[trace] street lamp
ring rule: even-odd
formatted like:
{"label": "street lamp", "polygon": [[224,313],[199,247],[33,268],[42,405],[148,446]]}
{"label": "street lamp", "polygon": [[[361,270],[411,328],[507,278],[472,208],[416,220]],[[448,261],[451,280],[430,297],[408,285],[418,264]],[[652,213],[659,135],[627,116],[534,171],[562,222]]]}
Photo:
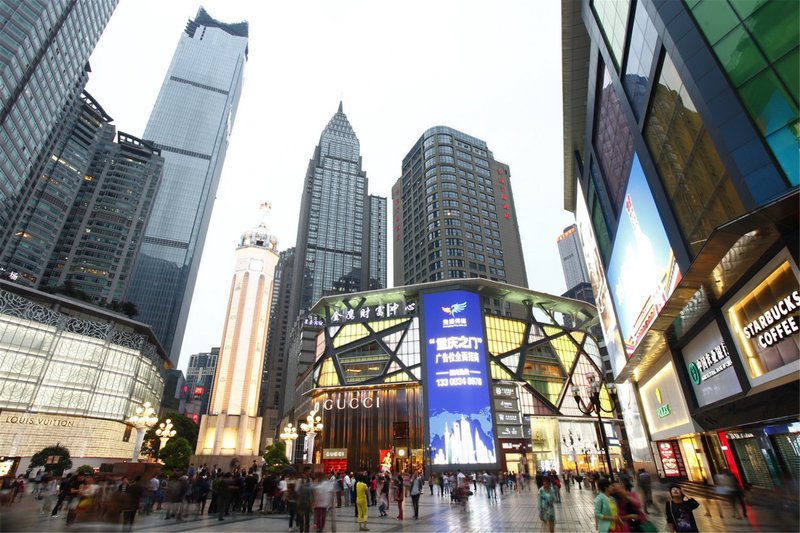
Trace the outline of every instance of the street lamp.
{"label": "street lamp", "polygon": [[609,451],[608,443],[602,421],[602,413],[612,414],[617,408],[618,404],[615,385],[612,382],[606,385],[611,405],[611,409],[607,410],[602,406],[600,396],[604,382],[593,374],[590,374],[588,377],[589,385],[586,389],[586,394],[589,400],[585,403],[580,394],[580,388],[576,385],[571,386],[571,391],[580,411],[586,415],[596,414],[598,420],[601,442],[604,452],[610,478],[613,482],[614,476]]}
{"label": "street lamp", "polygon": [[298,436],[297,429],[292,423],[288,423],[283,429],[283,431],[280,435],[281,440],[285,441],[286,445],[286,452],[287,458],[290,463],[293,463],[294,442]]}
{"label": "street lamp", "polygon": [[300,429],[306,433],[307,462],[313,465],[314,461],[313,451],[314,453],[314,440],[317,433],[321,432],[323,428],[322,419],[317,413],[316,408],[309,413],[306,419],[306,422],[300,423]]}
{"label": "street lamp", "polygon": [[176,430],[173,429],[173,425],[170,419],[166,419],[166,421],[159,424],[159,428],[155,430],[156,436],[160,438],[160,445],[159,450],[163,450],[167,444],[168,440],[176,435]]}
{"label": "street lamp", "polygon": [[135,428],[137,433],[133,454],[132,462],[138,462],[141,451],[144,435],[147,429],[153,426],[159,420],[155,415],[155,411],[148,401],[135,409],[135,413],[126,421]]}

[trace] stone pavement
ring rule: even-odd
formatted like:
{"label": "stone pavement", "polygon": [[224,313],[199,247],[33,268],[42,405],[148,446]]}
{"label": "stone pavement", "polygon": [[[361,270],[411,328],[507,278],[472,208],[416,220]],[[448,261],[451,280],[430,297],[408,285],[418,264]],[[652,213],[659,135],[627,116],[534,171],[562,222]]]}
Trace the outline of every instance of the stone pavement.
{"label": "stone pavement", "polygon": [[[528,490],[499,494],[497,502],[488,500],[481,486],[471,499],[465,513],[447,497],[431,496],[427,489],[420,501],[420,520],[414,520],[410,497],[406,499],[404,509],[405,521],[396,521],[397,507],[391,506],[388,518],[379,518],[376,507],[369,507],[368,528],[375,533],[404,532],[447,532],[452,531],[486,533],[509,532],[537,532],[546,531],[539,519],[535,501],[535,491]],[[163,509],[148,516],[137,516],[133,531],[156,532],[208,531],[223,533],[244,532],[287,532],[288,528],[288,516],[259,514],[231,517],[219,522],[214,516],[191,517],[185,521],[165,520]],[[728,505],[718,500],[704,499],[695,514],[701,531],[740,532],[749,531],[764,532],[797,531],[797,527],[781,525],[780,514],[774,509],[748,507],[749,518],[737,520],[733,518]],[[60,531],[120,531],[122,527],[101,523],[76,523],[67,529],[63,516],[55,519],[39,513],[37,502],[30,494],[22,502],[0,510],[0,531],[35,531],[39,532]],[[569,493],[562,489],[562,503],[557,504],[556,532],[595,532],[593,509],[594,493],[589,489],[579,490],[575,488]],[[328,522],[325,531],[356,532],[358,528],[352,507],[335,508],[334,523]],[[663,513],[666,492],[657,491],[655,495],[659,513],[649,515],[660,531],[668,531]],[[719,518],[720,510],[725,518]]]}

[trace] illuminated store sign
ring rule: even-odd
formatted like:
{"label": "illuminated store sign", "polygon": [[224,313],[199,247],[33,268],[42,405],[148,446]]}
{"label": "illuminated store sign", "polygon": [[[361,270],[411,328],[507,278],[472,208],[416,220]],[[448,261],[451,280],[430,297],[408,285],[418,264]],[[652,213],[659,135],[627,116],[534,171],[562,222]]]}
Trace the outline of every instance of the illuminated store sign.
{"label": "illuminated store sign", "polygon": [[322,453],[322,459],[347,459],[347,448],[325,448]]}
{"label": "illuminated store sign", "polygon": [[315,403],[314,407],[318,412],[321,410],[329,411],[336,410],[348,410],[380,408],[380,397],[375,391],[367,392],[348,391],[340,393],[333,393],[326,399]]}
{"label": "illuminated store sign", "polygon": [[682,351],[683,357],[698,405],[701,407],[741,392],[741,385],[733,368],[733,359],[728,347],[722,339],[720,330],[716,323],[712,322],[691,340]]}
{"label": "illuminated store sign", "polygon": [[338,309],[329,308],[328,324],[341,324],[351,322],[395,318],[401,316],[416,315],[417,306],[416,302],[411,301],[409,302],[395,302],[373,306],[363,306],[345,307]]}
{"label": "illuminated store sign", "polygon": [[686,473],[679,447],[675,442],[669,441],[666,441],[657,443],[659,453],[665,477],[684,477]]}
{"label": "illuminated store sign", "polygon": [[433,449],[433,465],[496,465],[496,457],[492,407],[484,341],[480,299],[476,294],[464,291],[448,291],[424,295],[426,371],[424,381],[429,423],[429,444]]}
{"label": "illuminated store sign", "polygon": [[795,371],[800,354],[800,292],[798,288],[798,276],[796,268],[790,260],[783,258],[784,252],[764,268],[760,277],[756,279],[757,286],[744,286],[733,299],[734,303],[727,307],[727,317],[737,345],[751,379],[776,371],[772,376],[756,381],[757,383]]}

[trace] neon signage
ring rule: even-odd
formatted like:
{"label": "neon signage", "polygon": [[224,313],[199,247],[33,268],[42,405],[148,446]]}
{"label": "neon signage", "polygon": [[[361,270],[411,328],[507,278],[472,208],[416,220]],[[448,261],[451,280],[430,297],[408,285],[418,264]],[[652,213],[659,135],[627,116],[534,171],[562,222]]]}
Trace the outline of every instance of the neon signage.
{"label": "neon signage", "polygon": [[426,370],[423,382],[429,422],[429,446],[433,449],[432,460],[433,465],[497,465],[492,406],[490,394],[480,301],[476,294],[464,291],[448,291],[423,295],[425,334],[424,345]]}

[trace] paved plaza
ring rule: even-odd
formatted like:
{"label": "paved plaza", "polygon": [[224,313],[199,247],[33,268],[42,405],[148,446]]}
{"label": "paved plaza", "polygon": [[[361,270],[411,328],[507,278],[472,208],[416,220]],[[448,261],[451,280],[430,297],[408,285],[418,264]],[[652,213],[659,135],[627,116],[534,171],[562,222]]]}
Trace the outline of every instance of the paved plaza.
{"label": "paved plaza", "polygon": [[[369,530],[378,533],[401,532],[446,532],[450,531],[487,533],[508,532],[533,532],[546,531],[539,520],[534,496],[536,491],[506,492],[495,501],[489,501],[480,485],[477,492],[470,500],[468,510],[464,512],[447,497],[431,496],[427,489],[420,501],[420,518],[414,521],[410,497],[405,500],[405,521],[396,521],[397,507],[391,507],[388,518],[380,518],[376,507],[369,507]],[[190,517],[183,521],[165,520],[165,510],[160,510],[149,516],[137,516],[133,531],[154,532],[208,531],[221,532],[285,532],[289,530],[287,516],[259,514],[230,516],[219,522],[215,516]],[[797,525],[789,526],[778,508],[748,507],[748,518],[735,520],[727,504],[719,500],[702,498],[700,507],[695,513],[700,531],[739,532],[797,531]],[[104,523],[76,523],[67,528],[63,515],[54,519],[39,512],[39,502],[29,494],[23,501],[0,510],[0,531],[120,531],[122,527]],[[562,489],[562,503],[557,504],[556,532],[595,532],[593,509],[594,493],[589,489],[573,490],[569,494]],[[352,507],[336,508],[332,519],[326,525],[325,531],[356,532],[358,528]],[[660,531],[668,531],[663,513],[666,492],[655,492],[659,513],[649,515]]]}

